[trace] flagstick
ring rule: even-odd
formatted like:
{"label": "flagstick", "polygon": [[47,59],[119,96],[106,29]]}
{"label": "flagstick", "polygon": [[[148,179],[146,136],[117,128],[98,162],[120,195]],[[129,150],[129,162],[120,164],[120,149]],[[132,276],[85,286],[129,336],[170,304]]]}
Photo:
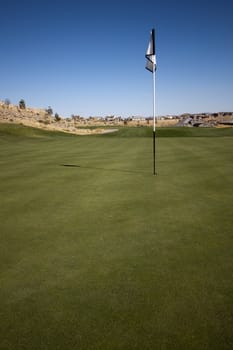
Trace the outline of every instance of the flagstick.
{"label": "flagstick", "polygon": [[155,134],[156,129],[155,124],[155,71],[153,71],[153,101],[153,175],[156,175],[156,171],[155,156],[155,138],[156,132]]}
{"label": "flagstick", "polygon": [[155,109],[155,78],[156,64],[155,45],[155,31],[153,28],[151,32],[149,44],[145,56],[147,60],[146,65],[146,69],[148,69],[151,73],[152,71],[153,81],[153,174],[156,175],[155,156]]}

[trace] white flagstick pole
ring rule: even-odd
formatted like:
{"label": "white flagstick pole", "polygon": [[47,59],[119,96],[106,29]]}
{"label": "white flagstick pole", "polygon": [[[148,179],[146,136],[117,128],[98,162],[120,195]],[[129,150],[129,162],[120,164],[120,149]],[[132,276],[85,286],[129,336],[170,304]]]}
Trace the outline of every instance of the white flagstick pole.
{"label": "white flagstick pole", "polygon": [[155,71],[153,71],[153,131],[157,130],[156,129],[156,125],[155,112]]}
{"label": "white flagstick pole", "polygon": [[154,69],[152,76],[153,74],[153,174],[156,175],[155,156],[155,133],[156,129],[155,116],[155,71]]}

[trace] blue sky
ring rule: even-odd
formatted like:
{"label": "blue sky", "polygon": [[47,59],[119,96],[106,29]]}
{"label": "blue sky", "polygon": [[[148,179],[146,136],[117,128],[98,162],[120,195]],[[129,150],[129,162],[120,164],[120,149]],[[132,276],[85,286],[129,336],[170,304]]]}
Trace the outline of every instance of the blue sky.
{"label": "blue sky", "polygon": [[43,108],[52,107],[54,112],[67,117],[72,115],[93,116],[120,115],[124,117],[131,115],[152,116],[152,74],[145,69],[145,53],[149,40],[150,31],[153,26],[156,31],[156,53],[157,57],[156,86],[156,115],[206,112],[233,111],[233,2],[229,0],[216,1],[148,0],[88,0],[68,0],[64,1],[42,0],[8,0],[1,4],[0,33],[1,37],[0,74],[0,100],[8,98],[16,105],[22,97],[28,106]]}

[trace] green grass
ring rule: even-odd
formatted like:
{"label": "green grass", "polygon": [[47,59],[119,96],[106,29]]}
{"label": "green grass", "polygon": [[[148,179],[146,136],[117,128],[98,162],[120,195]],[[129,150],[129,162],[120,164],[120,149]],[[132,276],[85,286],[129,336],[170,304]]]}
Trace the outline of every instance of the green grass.
{"label": "green grass", "polygon": [[124,128],[113,134],[98,136],[75,136],[47,133],[26,128],[0,125],[0,335],[0,350],[54,350],[77,349],[81,350],[148,349],[196,349],[233,349],[232,322],[232,295],[233,289],[232,266],[232,229],[233,129],[158,129],[156,166],[158,175],[152,176],[152,149],[151,128]]}

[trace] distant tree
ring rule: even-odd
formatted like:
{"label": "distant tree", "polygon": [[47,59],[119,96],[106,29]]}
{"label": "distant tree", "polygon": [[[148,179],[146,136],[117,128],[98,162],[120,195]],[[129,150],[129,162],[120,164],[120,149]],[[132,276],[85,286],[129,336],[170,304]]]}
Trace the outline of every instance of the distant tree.
{"label": "distant tree", "polygon": [[61,119],[59,115],[57,114],[59,113],[55,113],[55,119],[56,121],[60,121]]}
{"label": "distant tree", "polygon": [[46,112],[50,115],[54,114],[53,113],[53,110],[50,105],[46,110]]}
{"label": "distant tree", "polygon": [[11,102],[10,99],[6,98],[4,101],[4,104],[7,106],[9,106]]}
{"label": "distant tree", "polygon": [[71,117],[72,120],[76,121],[80,119],[80,117],[81,116],[72,114]]}
{"label": "distant tree", "polygon": [[26,107],[25,101],[22,99],[19,101],[19,108],[21,109],[25,109]]}

